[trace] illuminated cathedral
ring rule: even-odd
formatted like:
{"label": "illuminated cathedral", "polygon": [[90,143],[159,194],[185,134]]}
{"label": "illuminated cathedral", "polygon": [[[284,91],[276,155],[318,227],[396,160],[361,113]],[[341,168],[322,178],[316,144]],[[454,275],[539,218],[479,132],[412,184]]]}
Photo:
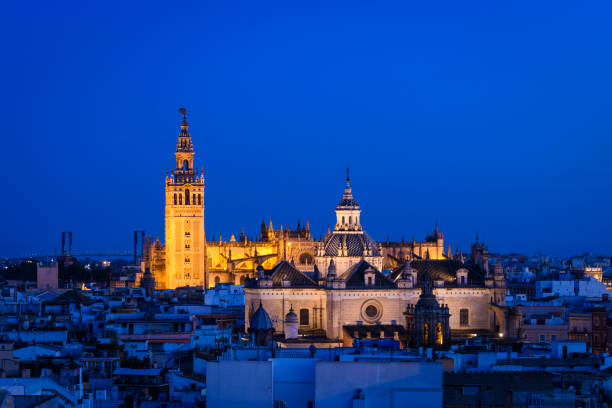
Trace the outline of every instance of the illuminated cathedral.
{"label": "illuminated cathedral", "polygon": [[[220,283],[245,284],[245,316],[252,316],[259,306],[268,314],[277,334],[285,333],[285,317],[291,311],[297,311],[300,333],[317,333],[331,339],[352,338],[370,326],[395,335],[411,330],[425,342],[444,341],[449,337],[449,329],[474,332],[480,330],[501,335],[511,335],[515,329],[509,327],[508,310],[504,308],[505,280],[501,265],[496,265],[493,272],[489,267],[489,254],[485,245],[476,240],[468,260],[458,250],[453,254],[450,247],[445,251],[444,237],[437,225],[424,241],[376,241],[368,235],[362,225],[361,208],[353,195],[348,170],[342,197],[335,209],[335,227],[318,240],[313,235],[308,221],[293,228],[281,225],[275,228],[271,220],[261,222],[259,238],[249,239],[242,230],[238,236],[230,235],[229,240],[207,240],[205,232],[204,171],[194,168],[194,150],[185,110],[181,109],[182,116],[175,155],[175,167],[165,177],[165,243],[147,237],[143,259],[143,271],[149,270],[154,278],[156,289],[172,289],[185,286],[212,287]],[[429,290],[428,294],[422,291],[423,284]]]}
{"label": "illuminated cathedral", "polygon": [[349,179],[347,174],[345,197],[338,207],[340,211],[333,232],[327,232],[322,239],[315,239],[308,220],[303,224],[299,221],[295,227],[279,225],[275,227],[272,221],[261,221],[259,238],[249,239],[242,230],[238,235],[228,234],[229,239],[206,240],[204,216],[205,210],[204,177],[203,170],[194,166],[194,149],[185,110],[181,109],[182,116],[175,154],[175,168],[165,175],[165,244],[150,237],[146,238],[143,260],[143,272],[147,267],[155,278],[156,289],[172,289],[183,286],[197,286],[212,287],[218,283],[244,284],[246,278],[254,276],[258,265],[268,269],[285,260],[294,263],[302,272],[313,273],[316,264],[319,270],[325,269],[326,258],[339,253],[345,253],[349,256],[336,266],[342,272],[362,257],[361,249],[366,250],[364,257],[380,270],[398,268],[407,258],[424,259],[427,253],[430,259],[446,259],[451,256],[450,248],[445,252],[443,236],[436,225],[433,233],[427,236],[424,242],[408,241],[395,242],[391,241],[376,242],[363,231],[360,222],[360,208],[352,202]]}

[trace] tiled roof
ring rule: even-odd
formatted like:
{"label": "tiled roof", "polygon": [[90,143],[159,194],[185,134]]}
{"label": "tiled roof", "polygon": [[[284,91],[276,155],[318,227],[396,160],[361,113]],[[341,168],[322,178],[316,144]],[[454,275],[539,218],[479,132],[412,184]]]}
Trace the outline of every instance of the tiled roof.
{"label": "tiled roof", "polygon": [[364,232],[362,233],[353,233],[333,232],[328,238],[324,244],[326,256],[339,256],[341,246],[346,245],[348,249],[347,254],[350,256],[355,256],[359,257],[364,255],[366,248],[372,249],[372,256],[380,256],[375,241]]}
{"label": "tiled roof", "polygon": [[271,320],[268,314],[263,307],[261,303],[258,308],[250,319],[250,329],[255,330],[268,330],[272,328]]}
{"label": "tiled roof", "polygon": [[[456,274],[458,270],[463,268],[468,270],[468,283],[471,285],[484,285],[484,277],[480,272],[475,270],[470,266],[455,260],[432,260],[422,259],[420,260],[407,261],[413,268],[417,270],[418,274],[417,282],[421,282],[426,272],[430,274],[433,280],[441,279],[448,283],[452,283],[456,282]],[[396,269],[391,273],[390,278],[394,281],[398,279],[401,273],[402,265]]]}
{"label": "tiled roof", "polygon": [[[392,289],[396,288],[396,285],[374,267],[364,260],[363,260],[358,263],[347,270],[340,278],[346,281],[346,289]],[[371,268],[375,273],[374,285],[366,285],[364,275],[365,271]]]}
{"label": "tiled roof", "polygon": [[271,277],[274,286],[282,286],[283,280],[288,279],[291,283],[291,287],[318,287],[318,284],[314,282],[311,278],[307,276],[290,263],[286,261],[282,261],[273,268],[271,272]]}
{"label": "tiled roof", "polygon": [[338,207],[359,207],[358,203],[355,200],[351,195],[349,198],[344,197],[339,203],[337,206]]}

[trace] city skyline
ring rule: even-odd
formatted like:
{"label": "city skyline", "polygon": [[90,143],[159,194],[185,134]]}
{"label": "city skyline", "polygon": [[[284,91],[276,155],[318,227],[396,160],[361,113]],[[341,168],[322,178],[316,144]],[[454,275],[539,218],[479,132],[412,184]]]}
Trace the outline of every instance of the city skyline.
{"label": "city skyline", "polygon": [[69,11],[42,4],[38,14],[17,5],[6,5],[4,35],[23,31],[5,49],[13,63],[0,68],[7,79],[1,88],[7,97],[2,103],[5,155],[1,167],[7,198],[0,205],[4,217],[0,256],[20,256],[59,249],[60,231],[74,231],[75,249],[131,249],[132,230],[144,230],[149,235],[163,237],[163,175],[173,165],[168,153],[174,148],[178,126],[177,106],[188,108],[197,162],[206,170],[206,236],[228,239],[244,226],[246,234],[255,238],[262,218],[285,225],[309,218],[315,238],[333,226],[333,208],[343,185],[345,167],[350,167],[355,195],[363,209],[363,223],[375,241],[422,239],[438,223],[452,247],[466,250],[479,232],[493,252],[547,253],[559,257],[585,252],[610,253],[611,168],[607,164],[610,144],[609,100],[611,57],[603,51],[611,38],[604,11],[588,7],[532,5],[527,14],[524,7],[480,4],[467,7],[448,4],[443,13],[424,5],[384,9],[357,3],[349,12],[341,5],[304,9],[295,6],[218,8],[201,5],[192,9],[152,7],[137,14],[130,4],[100,9],[76,3]]}

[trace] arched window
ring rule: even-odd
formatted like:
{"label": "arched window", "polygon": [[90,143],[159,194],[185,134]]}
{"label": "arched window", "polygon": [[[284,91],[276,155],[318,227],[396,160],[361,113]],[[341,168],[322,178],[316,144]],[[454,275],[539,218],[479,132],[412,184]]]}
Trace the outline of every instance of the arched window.
{"label": "arched window", "polygon": [[425,345],[429,344],[429,326],[426,322],[423,327],[423,342]]}
{"label": "arched window", "polygon": [[220,282],[220,277],[218,276],[216,276],[214,280],[215,284],[215,286],[219,284]]}
{"label": "arched window", "polygon": [[352,216],[349,216],[349,225],[352,225]]}
{"label": "arched window", "polygon": [[300,309],[299,318],[299,324],[304,326],[308,326],[309,324],[309,310],[307,309]]}
{"label": "arched window", "polygon": [[195,206],[196,202],[196,196],[195,192],[192,196],[192,202]]}
{"label": "arched window", "polygon": [[189,167],[188,160],[184,160],[183,163],[183,170],[188,170]]}
{"label": "arched window", "polygon": [[198,205],[201,205],[201,194],[198,194]]}
{"label": "arched window", "polygon": [[190,194],[188,189],[186,189],[185,192],[185,204],[188,205],[190,204]]}
{"label": "arched window", "polygon": [[438,345],[442,345],[443,343],[443,334],[442,323],[440,322],[439,321],[436,325],[436,342]]}
{"label": "arched window", "polygon": [[174,197],[174,199],[173,202],[175,206],[177,203],[177,195],[175,192]]}
{"label": "arched window", "polygon": [[314,262],[313,256],[308,253],[304,253],[300,255],[299,259],[299,263],[303,265],[312,265]]}
{"label": "arched window", "polygon": [[182,195],[179,195],[179,205],[182,205]]}
{"label": "arched window", "polygon": [[345,218],[343,215],[342,219],[342,223],[344,226],[345,222]]}

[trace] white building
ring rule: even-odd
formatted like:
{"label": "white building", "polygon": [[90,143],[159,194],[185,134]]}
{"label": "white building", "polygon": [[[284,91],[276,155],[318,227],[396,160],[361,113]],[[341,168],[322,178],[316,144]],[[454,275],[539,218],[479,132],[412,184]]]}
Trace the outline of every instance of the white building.
{"label": "white building", "polygon": [[209,362],[207,369],[207,407],[242,408],[247,406],[251,408],[281,406],[288,408],[377,407],[441,407],[443,390],[442,377],[442,364],[427,362],[388,362],[372,361],[344,362],[322,361],[305,358],[275,358],[264,361],[225,361]]}

